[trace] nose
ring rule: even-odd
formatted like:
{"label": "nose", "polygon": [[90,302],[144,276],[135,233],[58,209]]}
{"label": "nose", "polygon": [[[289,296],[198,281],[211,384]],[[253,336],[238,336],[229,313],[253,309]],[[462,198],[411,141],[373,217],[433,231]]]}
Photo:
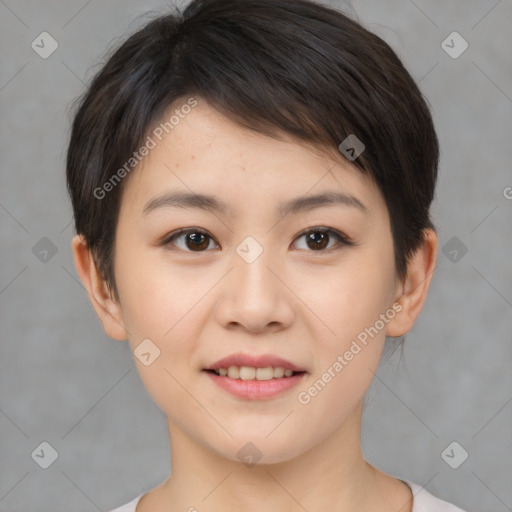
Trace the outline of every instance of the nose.
{"label": "nose", "polygon": [[269,253],[265,249],[254,261],[246,260],[235,251],[231,260],[233,268],[223,281],[219,300],[216,306],[216,319],[227,329],[243,329],[251,333],[272,332],[284,329],[292,323],[295,316],[293,301],[294,295],[287,285],[284,273],[283,264],[269,257]]}

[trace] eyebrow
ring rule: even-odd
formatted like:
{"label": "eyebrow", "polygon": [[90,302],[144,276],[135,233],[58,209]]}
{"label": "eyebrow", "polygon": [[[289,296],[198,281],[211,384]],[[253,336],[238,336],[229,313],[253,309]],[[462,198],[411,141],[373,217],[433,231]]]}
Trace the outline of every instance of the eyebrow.
{"label": "eyebrow", "polygon": [[[146,203],[143,209],[143,215],[147,215],[151,212],[161,208],[168,207],[189,208],[214,212],[225,214],[227,210],[227,205],[214,196],[191,192],[171,191],[162,194],[153,198]],[[332,206],[346,206],[356,208],[366,215],[369,214],[369,209],[356,197],[346,193],[340,192],[326,192],[316,195],[299,197],[286,201],[280,203],[277,208],[277,212],[282,216],[289,214],[295,214],[321,207]]]}

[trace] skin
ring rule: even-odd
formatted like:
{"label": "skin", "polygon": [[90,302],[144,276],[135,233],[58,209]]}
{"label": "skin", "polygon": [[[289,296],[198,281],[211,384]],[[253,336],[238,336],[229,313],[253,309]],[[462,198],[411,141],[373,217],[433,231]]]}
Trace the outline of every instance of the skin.
{"label": "skin", "polygon": [[[136,512],[177,511],[307,511],[333,510],[412,511],[412,493],[407,485],[372,466],[362,456],[360,435],[363,398],[377,369],[386,336],[402,336],[411,329],[423,306],[435,267],[438,243],[435,231],[425,231],[425,242],[410,261],[406,279],[400,282],[395,271],[390,223],[386,205],[378,188],[342,157],[289,139],[277,140],[239,127],[201,101],[150,153],[125,181],[115,242],[115,276],[120,298],[117,302],[99,274],[84,239],[77,234],[72,243],[76,267],[107,335],[118,340],[128,340],[132,351],[147,337],[160,349],[160,355],[147,367],[134,357],[135,364],[151,397],[166,414],[170,439],[172,472],[169,479],[143,496]],[[251,400],[234,397],[212,383],[202,369],[221,358],[237,352],[281,355],[309,372],[299,386],[268,400]],[[349,347],[358,334],[374,324],[395,303],[402,308],[307,405],[299,403],[296,394],[309,388]],[[161,208],[143,216],[144,204],[167,189],[212,194],[228,204],[225,214],[173,207]],[[281,217],[275,209],[279,201],[334,190],[352,194],[368,208],[367,215],[354,208],[336,204]],[[299,234],[306,228],[321,226],[339,230],[358,244],[344,246],[332,236],[320,250]],[[184,235],[164,246],[158,242],[183,227],[200,228],[209,234],[198,252]],[[249,265],[235,249],[249,235],[261,245],[263,253]],[[236,454],[249,441],[262,453],[258,463],[248,468]]]}

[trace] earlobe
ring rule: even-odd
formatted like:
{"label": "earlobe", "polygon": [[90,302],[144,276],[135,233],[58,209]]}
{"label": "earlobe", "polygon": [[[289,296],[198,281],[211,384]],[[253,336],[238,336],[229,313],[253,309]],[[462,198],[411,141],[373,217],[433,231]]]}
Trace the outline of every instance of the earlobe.
{"label": "earlobe", "polygon": [[391,337],[399,337],[404,335],[412,328],[424,305],[435,269],[437,260],[438,241],[436,233],[431,229],[424,230],[424,241],[421,247],[415,252],[408,265],[407,275],[404,281],[401,285],[401,289],[394,301],[399,302],[401,306],[401,310],[388,324],[386,334]]}
{"label": "earlobe", "polygon": [[107,335],[114,339],[122,341],[127,339],[128,335],[124,322],[120,305],[116,300],[98,270],[91,252],[85,240],[82,235],[74,235],[72,242],[72,247],[75,266],[88,295],[91,303]]}

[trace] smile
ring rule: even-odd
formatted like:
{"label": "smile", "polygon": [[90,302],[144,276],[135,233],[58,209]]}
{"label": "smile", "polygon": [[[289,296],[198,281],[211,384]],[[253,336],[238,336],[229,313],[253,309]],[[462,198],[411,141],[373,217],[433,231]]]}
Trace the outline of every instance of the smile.
{"label": "smile", "polygon": [[270,367],[260,368],[232,366],[228,368],[220,368],[216,370],[202,370],[214,383],[229,393],[242,398],[251,399],[262,399],[271,398],[290,389],[298,384],[303,378],[306,372],[295,372],[291,370],[280,367]]}

